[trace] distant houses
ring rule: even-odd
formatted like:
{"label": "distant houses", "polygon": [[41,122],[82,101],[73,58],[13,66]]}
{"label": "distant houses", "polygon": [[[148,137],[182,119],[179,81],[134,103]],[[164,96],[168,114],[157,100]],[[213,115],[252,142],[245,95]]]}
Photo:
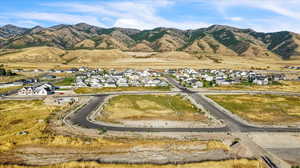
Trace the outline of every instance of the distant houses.
{"label": "distant houses", "polygon": [[76,87],[92,87],[96,88],[109,87],[113,88],[118,87],[166,87],[170,85],[165,81],[159,78],[161,74],[157,72],[152,70],[148,69],[141,71],[137,71],[133,69],[127,69],[123,71],[117,71],[113,69],[107,71],[100,69],[83,71],[83,69],[82,68],[82,73],[76,76],[75,82]]}
{"label": "distant houses", "polygon": [[285,80],[286,78],[284,74],[261,74],[253,71],[233,70],[223,69],[219,70],[213,69],[212,70],[208,69],[202,69],[196,70],[189,68],[183,68],[185,69],[169,70],[165,70],[165,74],[166,73],[172,76],[177,80],[184,86],[194,88],[198,88],[212,86],[225,86],[237,84],[246,84],[263,85],[267,85],[271,84],[275,81]]}

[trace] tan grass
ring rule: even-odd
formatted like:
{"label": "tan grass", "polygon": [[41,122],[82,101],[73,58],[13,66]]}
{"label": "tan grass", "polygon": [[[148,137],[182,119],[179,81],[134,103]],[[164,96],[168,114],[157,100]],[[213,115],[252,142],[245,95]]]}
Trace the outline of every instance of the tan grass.
{"label": "tan grass", "polygon": [[265,91],[278,91],[295,92],[300,92],[300,82],[298,81],[281,81],[281,85],[270,85],[262,86],[256,85],[250,86],[240,85],[222,86],[214,87],[209,89],[216,90],[248,90]]}
{"label": "tan grass", "polygon": [[158,119],[163,120],[190,121],[208,121],[204,114],[187,100],[184,100],[181,96],[177,95],[120,95],[122,96],[117,96],[110,99],[108,104],[104,106],[104,114],[97,119],[107,121],[114,122],[125,119],[152,120]]}
{"label": "tan grass", "polygon": [[[209,161],[200,163],[195,163],[174,165],[170,164],[164,165],[139,164],[129,164],[131,165],[125,164],[101,164],[94,162],[73,162],[56,165],[50,166],[44,166],[40,168],[264,168],[265,166],[260,162],[256,160],[238,159],[240,160],[213,161]],[[7,166],[0,166],[0,168],[33,168],[35,167],[15,166],[9,166],[5,165]]]}
{"label": "tan grass", "polygon": [[22,88],[22,86],[12,86],[14,87],[0,88],[0,94],[6,93],[10,91],[11,91]]}
{"label": "tan grass", "polygon": [[[8,64],[13,67],[44,68],[51,68],[59,66],[62,67],[77,66],[75,67],[83,66],[109,68],[121,69],[128,68],[144,69],[147,68],[161,69],[190,67],[191,68],[220,68],[243,69],[257,68],[262,69],[268,69],[281,70],[286,65],[300,65],[300,59],[296,59],[288,61],[279,60],[272,57],[268,58],[264,57],[243,57],[235,56],[213,55],[201,54],[195,55],[182,52],[169,52],[157,53],[148,58],[133,58],[132,53],[128,54],[119,50],[71,50],[65,51],[60,49],[48,47],[34,47],[23,49],[17,53],[13,53],[1,56],[0,59],[0,63]],[[217,58],[219,63],[216,63],[213,58]],[[66,62],[68,65],[61,64]]]}
{"label": "tan grass", "polygon": [[210,95],[209,97],[227,109],[245,119],[251,122],[262,124],[276,125],[281,124],[287,124],[296,123],[300,122],[300,97],[286,96],[264,95]]}

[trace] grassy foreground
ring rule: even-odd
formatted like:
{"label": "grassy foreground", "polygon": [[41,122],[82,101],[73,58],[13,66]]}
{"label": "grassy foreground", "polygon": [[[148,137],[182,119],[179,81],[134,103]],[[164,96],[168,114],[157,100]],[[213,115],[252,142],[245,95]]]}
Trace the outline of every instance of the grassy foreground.
{"label": "grassy foreground", "polygon": [[248,121],[257,123],[262,124],[276,125],[277,124],[287,124],[291,123],[300,122],[300,97],[286,96],[264,95],[210,95],[209,97],[225,108],[237,115]]}
{"label": "grassy foreground", "polygon": [[183,99],[181,95],[121,95],[111,98],[108,103],[104,108],[104,115],[98,119],[109,121],[115,121],[125,119],[135,119],[142,120],[140,119],[150,120],[154,119],[169,120],[192,121],[206,121],[207,119],[202,112],[187,100]]}
{"label": "grassy foreground", "polygon": [[[179,165],[160,165],[140,164],[136,165],[132,164],[131,165],[121,164],[101,164],[94,162],[72,162],[58,165],[48,166],[43,166],[40,168],[264,168],[263,163],[262,165],[259,161],[253,160],[240,159],[240,160],[215,161],[210,161],[199,163],[195,163]],[[1,166],[0,164],[0,168],[34,168],[36,167],[15,166]]]}
{"label": "grassy foreground", "polygon": [[[6,100],[4,101],[0,101],[0,115],[1,119],[0,128],[0,159],[1,157],[0,163],[6,163],[5,157],[12,163],[19,164],[23,163],[8,157],[7,153],[13,153],[17,151],[24,153],[28,152],[33,154],[41,152],[47,154],[59,155],[63,158],[67,158],[69,154],[75,154],[80,156],[84,156],[84,154],[94,154],[99,155],[99,153],[114,154],[120,152],[131,152],[138,147],[141,149],[150,149],[154,147],[164,151],[168,150],[177,151],[179,150],[178,145],[182,151],[186,150],[190,151],[190,146],[205,146],[200,149],[196,149],[197,151],[201,150],[206,151],[219,149],[227,151],[230,148],[221,141],[213,140],[204,141],[198,140],[182,140],[163,138],[165,139],[147,139],[134,137],[130,138],[123,137],[119,138],[115,137],[91,138],[79,138],[53,134],[48,128],[50,126],[49,121],[56,117],[55,114],[67,108],[43,104],[43,101],[38,100],[22,101],[14,101]],[[152,165],[124,165],[104,164],[75,162],[43,167],[48,168],[86,167],[84,168],[93,167],[132,167],[156,167]],[[21,166],[16,166],[0,165],[0,168],[28,168]],[[174,165],[167,165],[162,167],[174,167]],[[250,161],[250,165],[255,164]],[[238,161],[234,163],[240,163]]]}
{"label": "grassy foreground", "polygon": [[[0,127],[0,153],[6,151],[13,149],[18,146],[23,145],[37,145],[56,146],[58,145],[62,147],[79,147],[83,146],[90,147],[88,146],[95,147],[110,143],[108,141],[101,139],[89,140],[89,145],[85,145],[85,141],[79,138],[60,136],[55,135],[48,131],[47,130],[49,123],[50,118],[54,116],[58,112],[66,108],[67,107],[62,107],[47,105],[42,102],[44,101],[37,100],[23,101],[19,100],[15,101],[9,100],[4,101],[0,101],[0,116],[1,120]],[[23,135],[22,132],[27,132]]]}
{"label": "grassy foreground", "polygon": [[170,91],[170,87],[126,87],[108,88],[91,88],[85,87],[83,88],[78,88],[73,91],[78,94],[86,94],[95,93],[112,92],[129,91]]}

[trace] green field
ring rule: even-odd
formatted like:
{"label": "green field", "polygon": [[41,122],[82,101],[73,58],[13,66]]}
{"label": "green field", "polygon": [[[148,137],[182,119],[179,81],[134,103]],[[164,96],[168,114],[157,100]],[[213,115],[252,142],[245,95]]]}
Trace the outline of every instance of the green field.
{"label": "green field", "polygon": [[57,86],[73,86],[71,85],[75,82],[75,78],[73,77],[67,77],[63,79],[63,80],[56,83],[54,84]]}
{"label": "green field", "polygon": [[125,119],[140,120],[154,120],[158,119],[162,120],[193,121],[207,121],[207,119],[201,111],[201,110],[197,108],[186,99],[179,95],[121,95],[111,98],[109,101],[104,107],[103,114],[98,119],[112,122]]}
{"label": "green field", "polygon": [[248,121],[260,124],[274,125],[281,124],[287,124],[300,122],[300,97],[288,96],[266,95],[211,95],[207,97],[212,99],[222,106],[230,111]]}
{"label": "green field", "polygon": [[170,91],[170,87],[126,87],[108,88],[93,88],[85,87],[83,88],[78,88],[73,91],[78,94],[86,94],[95,93],[112,92],[129,91]]}

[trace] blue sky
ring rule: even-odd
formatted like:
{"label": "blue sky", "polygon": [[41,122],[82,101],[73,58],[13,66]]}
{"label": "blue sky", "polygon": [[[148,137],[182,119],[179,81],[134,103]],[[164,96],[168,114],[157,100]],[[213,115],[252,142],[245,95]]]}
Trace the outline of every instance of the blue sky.
{"label": "blue sky", "polygon": [[0,0],[0,25],[11,24],[26,27],[32,27],[38,25],[46,27],[58,24],[74,24],[82,22],[102,27],[122,27],[144,29],[151,29],[157,27],[171,27],[183,29],[193,29],[205,27],[215,24],[220,24],[234,26],[242,28],[250,28],[258,31],[271,32],[285,30],[300,32],[300,0],[74,0],[10,0]]}

